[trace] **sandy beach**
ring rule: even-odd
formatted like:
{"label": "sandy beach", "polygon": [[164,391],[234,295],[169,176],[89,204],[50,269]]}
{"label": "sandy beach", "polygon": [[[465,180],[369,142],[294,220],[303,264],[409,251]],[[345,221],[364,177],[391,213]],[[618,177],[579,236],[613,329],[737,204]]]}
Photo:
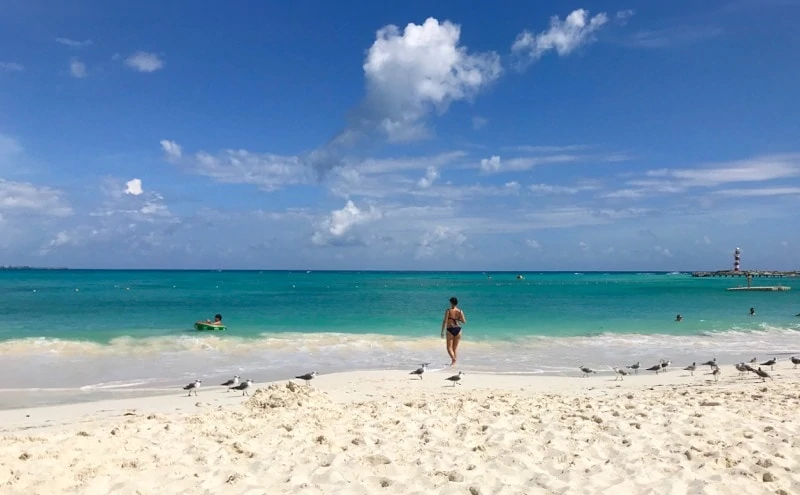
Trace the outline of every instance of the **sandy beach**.
{"label": "sandy beach", "polygon": [[298,381],[256,385],[249,398],[220,387],[203,387],[196,398],[177,391],[172,395],[0,411],[3,445],[0,449],[0,492],[24,494],[247,493],[398,493],[493,494],[497,493],[674,494],[800,493],[800,444],[798,422],[800,372],[783,359],[765,383],[752,374],[741,378],[733,366],[723,366],[720,381],[715,383],[707,367],[692,375],[676,369],[657,375],[642,373],[617,382],[610,371],[585,378],[466,374],[456,387],[446,380],[452,370],[428,372],[421,380],[403,371],[353,372],[318,376],[309,388]]}

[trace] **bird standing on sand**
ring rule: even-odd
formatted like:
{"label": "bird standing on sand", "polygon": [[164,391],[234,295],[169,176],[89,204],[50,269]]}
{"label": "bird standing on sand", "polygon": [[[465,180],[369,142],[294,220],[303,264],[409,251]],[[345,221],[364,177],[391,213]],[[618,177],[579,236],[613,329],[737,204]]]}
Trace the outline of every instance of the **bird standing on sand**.
{"label": "bird standing on sand", "polygon": [[760,367],[754,372],[760,377],[761,377],[763,382],[765,382],[767,377],[768,378],[772,380],[774,379],[765,371],[762,371]]}
{"label": "bird standing on sand", "polygon": [[661,367],[663,372],[665,372],[667,371],[667,367],[671,365],[671,361],[667,360],[668,361],[661,360]]}
{"label": "bird standing on sand", "polygon": [[693,362],[692,364],[684,368],[685,371],[689,371],[691,376],[693,376],[693,373],[696,369],[696,362]]}
{"label": "bird standing on sand", "polygon": [[583,373],[583,377],[588,377],[590,373],[595,373],[595,371],[589,368],[584,366],[580,366],[579,368],[582,372]]}
{"label": "bird standing on sand", "polygon": [[313,371],[313,372],[298,376],[295,377],[295,378],[303,380],[306,382],[307,386],[310,386],[310,381],[317,376],[318,376],[318,372],[317,371]]}
{"label": "bird standing on sand", "polygon": [[640,367],[640,362],[636,361],[638,362],[632,365],[628,366],[627,367],[627,368],[633,370],[634,373],[638,374],[638,370]]}
{"label": "bird standing on sand", "polygon": [[663,367],[662,365],[664,360],[660,360],[659,364],[658,364],[646,369],[648,371],[655,371],[657,375],[662,369]]}
{"label": "bird standing on sand", "polygon": [[721,372],[719,367],[715,367],[713,370],[712,375],[714,376],[714,380],[717,381]]}
{"label": "bird standing on sand", "polygon": [[619,379],[620,380],[624,380],[624,376],[628,376],[629,372],[623,369],[617,368],[619,367],[613,366],[615,367],[612,367],[616,374],[615,381]]}
{"label": "bird standing on sand", "polygon": [[464,373],[463,371],[458,371],[460,372],[456,375],[451,376],[445,379],[446,380],[453,382],[453,383],[454,388],[456,384],[460,384],[460,382]]}
{"label": "bird standing on sand", "polygon": [[192,392],[193,390],[195,394],[196,397],[197,395],[197,391],[200,387],[202,381],[198,379],[191,383],[183,387],[183,389],[189,391],[188,396],[191,396]]}
{"label": "bird standing on sand", "polygon": [[241,391],[243,396],[248,395],[249,397],[249,393],[246,391],[252,386],[253,382],[250,378],[244,382],[234,387],[232,387],[234,390]]}
{"label": "bird standing on sand", "polygon": [[716,366],[716,358],[713,359],[713,360],[702,363],[702,366],[708,366],[714,368],[712,367]]}
{"label": "bird standing on sand", "polygon": [[236,375],[232,379],[225,382],[221,384],[221,386],[228,387],[227,391],[229,391],[233,388],[237,387],[239,384],[240,380],[240,376]]}
{"label": "bird standing on sand", "polygon": [[790,359],[793,364],[795,369],[797,368],[798,364],[800,364],[800,359],[793,356]]}
{"label": "bird standing on sand", "polygon": [[740,376],[744,375],[744,374],[752,369],[747,364],[743,363],[738,363],[734,365],[736,366],[735,367],[739,372]]}
{"label": "bird standing on sand", "polygon": [[756,363],[757,361],[757,357],[753,357],[749,362],[749,363],[753,364],[751,363]]}
{"label": "bird standing on sand", "polygon": [[770,366],[771,370],[774,370],[774,365],[776,364],[777,360],[776,358],[773,358],[761,364],[760,366]]}
{"label": "bird standing on sand", "polygon": [[414,375],[418,375],[422,380],[422,376],[426,370],[428,365],[427,363],[423,363],[420,368],[416,369],[408,374]]}

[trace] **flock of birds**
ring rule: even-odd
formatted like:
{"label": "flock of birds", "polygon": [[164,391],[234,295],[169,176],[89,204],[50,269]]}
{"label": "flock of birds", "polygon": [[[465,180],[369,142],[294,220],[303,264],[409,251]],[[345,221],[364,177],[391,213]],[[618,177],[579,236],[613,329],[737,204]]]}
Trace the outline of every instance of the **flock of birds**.
{"label": "flock of birds", "polygon": [[[228,393],[230,390],[241,391],[243,396],[250,396],[248,391],[253,385],[253,380],[249,379],[245,381],[240,381],[240,376],[236,375],[231,379],[219,385],[227,388]],[[182,388],[188,392],[188,396],[194,395],[197,396],[197,392],[201,386],[202,380],[198,379]],[[319,374],[316,370],[312,372],[297,376],[295,378],[305,381],[307,386]],[[422,363],[419,368],[409,373],[412,375],[417,375],[421,380],[430,363]],[[458,374],[449,377],[444,380],[452,382],[454,386],[459,383],[464,375],[464,371],[459,371]]]}
{"label": "flock of birds", "polygon": [[[764,381],[773,377],[761,368],[769,366],[772,371],[778,361],[775,357],[762,363],[756,368],[750,365],[758,362],[754,356],[748,363],[741,362],[734,365],[741,376],[749,372],[754,373]],[[227,387],[227,391],[241,391],[243,396],[250,396],[248,391],[253,385],[253,380],[240,381],[239,375],[219,385]],[[640,361],[624,368],[612,367],[616,375],[615,380],[624,380],[625,375],[638,374],[640,367]],[[659,363],[644,370],[657,373],[667,372],[667,367],[671,366],[671,361],[661,359]],[[709,366],[715,381],[718,381],[721,372],[715,358],[700,365],[701,366]],[[201,387],[202,381],[198,379],[182,388],[187,391],[190,397],[193,392],[197,397],[197,390]],[[462,370],[455,374],[444,379],[451,382],[455,386],[460,383],[465,374]],[[422,363],[420,367],[409,373],[422,379],[430,363]],[[307,386],[319,373],[315,371],[294,377],[305,381]],[[597,372],[585,366],[579,366],[584,378]],[[690,364],[682,370],[690,372],[691,377],[698,368],[697,362]],[[800,358],[792,356],[790,360],[796,369],[800,363]]]}
{"label": "flock of birds", "polygon": [[[777,358],[770,359],[762,363],[756,368],[750,365],[757,363],[757,358],[753,357],[748,363],[741,362],[734,365],[741,376],[749,372],[754,373],[764,381],[769,378],[772,381],[772,376],[761,368],[769,366],[772,372],[777,361]],[[616,376],[615,380],[624,380],[624,377],[632,374],[638,374],[640,367],[640,361],[624,368],[612,366]],[[671,361],[661,359],[658,364],[645,369],[656,373],[666,372],[668,367],[671,366]],[[718,381],[721,372],[715,358],[700,365],[701,366],[709,366],[715,381]],[[689,372],[692,377],[698,366],[695,361],[691,364],[682,369]],[[586,378],[595,371],[585,366],[578,367]],[[800,363],[800,358],[792,356],[790,360],[795,369]]]}

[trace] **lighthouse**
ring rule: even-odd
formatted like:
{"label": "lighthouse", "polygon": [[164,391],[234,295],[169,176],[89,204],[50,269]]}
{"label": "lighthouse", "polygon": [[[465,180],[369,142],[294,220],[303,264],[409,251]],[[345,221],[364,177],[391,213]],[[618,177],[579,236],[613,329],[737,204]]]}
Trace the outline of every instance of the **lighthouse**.
{"label": "lighthouse", "polygon": [[740,261],[741,253],[740,248],[736,247],[734,254],[734,272],[739,272],[740,270]]}

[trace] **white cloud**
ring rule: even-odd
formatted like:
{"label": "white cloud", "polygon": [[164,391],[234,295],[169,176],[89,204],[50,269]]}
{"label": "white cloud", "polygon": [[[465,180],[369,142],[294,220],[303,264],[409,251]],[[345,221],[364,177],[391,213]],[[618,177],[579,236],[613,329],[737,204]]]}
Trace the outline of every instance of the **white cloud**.
{"label": "white cloud", "polygon": [[423,189],[431,187],[436,180],[441,176],[438,171],[435,167],[431,166],[427,168],[425,176],[419,179],[418,186]]}
{"label": "white cloud", "polygon": [[669,28],[650,30],[641,30],[633,34],[626,43],[632,46],[642,48],[665,48],[680,45],[685,45],[714,38],[723,34],[723,30],[717,27],[711,26],[675,26]]}
{"label": "white cloud", "polygon": [[711,194],[734,197],[756,197],[779,196],[800,196],[800,187],[772,187],[770,188],[733,189],[713,191]]}
{"label": "white cloud", "polygon": [[665,169],[651,170],[646,173],[647,177],[664,178],[670,178],[677,181],[678,185],[683,187],[716,186],[722,184],[742,182],[759,182],[800,176],[800,153],[787,154],[765,155],[743,160],[722,163],[710,164],[690,169]]}
{"label": "white cloud", "polygon": [[389,25],[377,31],[375,41],[368,51],[363,67],[366,79],[367,95],[352,125],[337,140],[347,141],[364,132],[377,129],[386,135],[390,141],[405,141],[425,137],[428,133],[422,120],[433,111],[444,112],[452,102],[470,98],[499,77],[501,70],[499,56],[493,52],[472,54],[459,44],[461,27],[448,21],[441,22],[434,18],[428,18],[422,25],[408,24],[402,32],[397,26]]}
{"label": "white cloud", "polygon": [[589,250],[589,246],[586,242],[582,241],[581,241],[578,243],[578,247],[583,251],[587,251]]}
{"label": "white cloud", "polygon": [[787,241],[782,241],[781,244],[784,247],[789,247],[789,242]]}
{"label": "white cloud", "polygon": [[150,73],[158,70],[164,67],[164,63],[157,54],[139,51],[130,56],[125,60],[125,64],[130,68],[140,72]]}
{"label": "white cloud", "polygon": [[0,134],[0,159],[21,153],[24,149],[22,147],[16,139],[10,136],[4,134]]}
{"label": "white cloud", "polygon": [[173,141],[163,139],[160,143],[168,161],[196,174],[206,176],[223,183],[254,184],[267,191],[273,191],[285,185],[310,183],[311,179],[308,167],[298,156],[283,156],[271,154],[259,154],[243,150],[224,150],[215,155],[202,151],[190,156],[184,155],[181,146]]}
{"label": "white cloud", "polygon": [[584,145],[519,145],[515,146],[508,146],[501,148],[506,151],[514,151],[530,153],[558,153],[582,150],[588,147]]}
{"label": "white cloud", "polygon": [[126,182],[126,186],[125,193],[126,194],[137,196],[143,194],[142,182],[139,178],[135,178],[131,180]]}
{"label": "white cloud", "polygon": [[712,244],[712,242],[709,236],[706,235],[700,240],[696,242],[697,244],[710,245]]}
{"label": "white cloud", "polygon": [[72,48],[79,48],[92,45],[94,43],[90,39],[82,41],[74,40],[67,38],[60,37],[55,39],[55,41],[61,44],[68,46]]}
{"label": "white cloud", "polygon": [[544,184],[540,184],[529,185],[529,189],[535,194],[550,195],[573,195],[580,192],[594,190],[598,189],[598,186],[594,185],[587,185],[567,186]]}
{"label": "white cloud", "polygon": [[359,241],[353,236],[347,234],[356,226],[374,221],[382,217],[382,212],[372,206],[367,210],[359,209],[352,200],[348,200],[342,209],[332,211],[329,216],[323,219],[318,226],[317,230],[313,234],[311,240],[314,245],[320,246],[340,244],[350,244]]}
{"label": "white cloud", "polygon": [[25,70],[25,67],[21,64],[14,62],[0,62],[0,72],[21,72]]}
{"label": "white cloud", "polygon": [[173,141],[169,140],[161,140],[160,143],[162,149],[169,159],[180,159],[182,156],[182,149],[180,145]]}
{"label": "white cloud", "polygon": [[477,116],[476,116],[472,118],[472,125],[474,130],[478,130],[484,127],[488,124],[488,120],[485,118]]}
{"label": "white cloud", "polygon": [[665,257],[673,257],[673,255],[669,249],[665,247],[657,246],[655,246],[654,249],[657,253]]}
{"label": "white cloud", "polygon": [[438,254],[442,254],[453,253],[457,255],[461,255],[461,249],[467,241],[466,237],[459,229],[452,227],[437,225],[436,227],[423,233],[419,241],[416,256],[418,258],[432,257]]}
{"label": "white cloud", "polygon": [[483,173],[516,172],[528,170],[536,166],[548,164],[565,163],[577,161],[580,157],[575,155],[561,154],[556,154],[552,155],[548,155],[532,157],[521,157],[509,159],[501,159],[500,156],[494,155],[487,159],[482,159],[479,164],[479,168]]}
{"label": "white cloud", "polygon": [[480,162],[480,170],[487,173],[495,172],[499,171],[501,165],[501,161],[500,157],[495,155],[487,159],[482,159]]}
{"label": "white cloud", "polygon": [[529,247],[533,249],[541,249],[541,243],[534,239],[526,239],[525,244]]}
{"label": "white cloud", "polygon": [[61,191],[48,187],[38,187],[29,183],[7,181],[0,178],[0,214],[30,213],[58,217],[70,216],[74,210],[63,200]]}
{"label": "white cloud", "polygon": [[78,60],[76,59],[72,59],[69,64],[70,72],[71,76],[77,78],[85,78],[87,75],[86,65]]}
{"label": "white cloud", "polygon": [[513,54],[521,57],[523,66],[533,63],[549,51],[553,50],[561,56],[566,56],[582,46],[595,42],[595,33],[609,21],[607,13],[601,13],[589,18],[589,11],[582,9],[577,9],[570,13],[563,21],[557,16],[550,17],[550,27],[545,31],[535,34],[526,30],[518,35],[511,48]]}

